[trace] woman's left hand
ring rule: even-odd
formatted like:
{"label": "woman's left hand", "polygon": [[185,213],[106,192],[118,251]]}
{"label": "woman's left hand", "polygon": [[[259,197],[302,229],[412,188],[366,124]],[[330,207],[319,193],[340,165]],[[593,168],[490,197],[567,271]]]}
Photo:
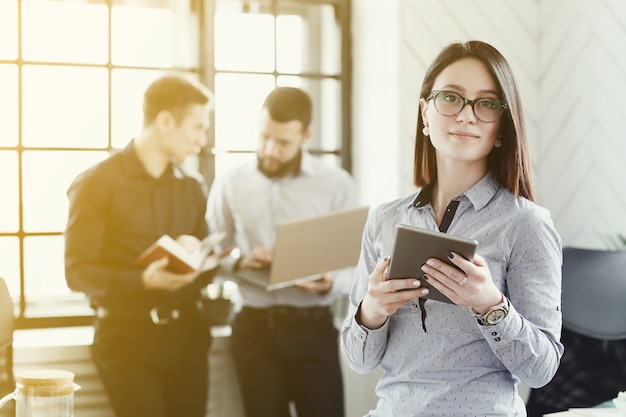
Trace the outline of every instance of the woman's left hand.
{"label": "woman's left hand", "polygon": [[486,312],[489,308],[502,301],[502,293],[494,284],[488,267],[484,258],[479,255],[475,255],[472,261],[468,261],[459,254],[451,252],[448,256],[451,262],[460,267],[461,271],[438,259],[429,258],[422,268],[430,284],[456,304],[466,308],[472,307],[478,313]]}

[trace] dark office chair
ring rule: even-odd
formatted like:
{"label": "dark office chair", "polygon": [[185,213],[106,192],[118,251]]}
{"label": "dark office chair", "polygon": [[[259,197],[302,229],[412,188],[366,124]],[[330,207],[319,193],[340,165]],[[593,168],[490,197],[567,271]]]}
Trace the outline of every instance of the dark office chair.
{"label": "dark office chair", "polygon": [[14,320],[13,303],[4,279],[0,278],[0,369],[1,373],[0,378],[0,393],[4,394],[14,389],[13,360],[13,342]]}
{"label": "dark office chair", "polygon": [[618,391],[626,390],[626,251],[609,251],[574,248],[564,248],[563,253],[562,309],[563,317],[563,330],[561,340],[565,348],[559,369],[551,382],[542,388],[531,390],[527,403],[528,417],[540,417],[546,413],[566,410],[573,407],[592,407],[614,398]]}

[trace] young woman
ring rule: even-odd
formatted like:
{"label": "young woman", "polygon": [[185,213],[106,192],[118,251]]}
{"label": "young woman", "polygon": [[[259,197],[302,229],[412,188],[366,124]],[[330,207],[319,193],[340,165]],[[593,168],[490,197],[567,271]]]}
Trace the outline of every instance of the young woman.
{"label": "young woman", "polygon": [[[444,48],[426,72],[421,92],[414,158],[414,183],[419,189],[417,194],[381,205],[370,214],[364,233],[362,250],[350,299],[355,313],[347,318],[342,329],[341,341],[344,357],[356,372],[367,372],[380,365],[384,372],[377,385],[378,405],[367,416],[526,416],[524,403],[516,388],[520,380],[531,387],[546,385],[556,372],[563,349],[559,341],[561,325],[561,242],[547,210],[534,203],[522,105],[509,64],[496,49],[481,41],[452,44]],[[437,259],[428,259],[418,276],[390,280],[386,277],[396,224],[405,224],[478,240],[477,255],[470,262],[454,252],[447,256],[460,270]],[[427,300],[423,279],[447,296],[453,303]]]}

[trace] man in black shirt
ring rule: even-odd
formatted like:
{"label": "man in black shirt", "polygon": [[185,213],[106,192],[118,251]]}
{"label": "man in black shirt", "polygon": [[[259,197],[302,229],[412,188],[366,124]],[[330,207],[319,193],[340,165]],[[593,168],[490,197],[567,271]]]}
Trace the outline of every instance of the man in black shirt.
{"label": "man in black shirt", "polygon": [[167,271],[167,258],[158,259],[142,270],[134,264],[138,255],[165,233],[175,237],[186,235],[202,240],[208,233],[205,217],[207,188],[201,177],[185,169],[180,163],[205,145],[212,95],[205,87],[182,76],[168,75],[158,79],[149,86],[144,95],[144,123],[140,134],[123,150],[79,175],[69,187],[69,217],[66,232],[65,264],[67,282],[71,289],[86,293],[96,314],[92,354],[117,417],[204,417],[208,390],[208,370],[207,357],[211,336],[198,311],[197,304],[201,290],[212,278],[212,272],[179,274]]}

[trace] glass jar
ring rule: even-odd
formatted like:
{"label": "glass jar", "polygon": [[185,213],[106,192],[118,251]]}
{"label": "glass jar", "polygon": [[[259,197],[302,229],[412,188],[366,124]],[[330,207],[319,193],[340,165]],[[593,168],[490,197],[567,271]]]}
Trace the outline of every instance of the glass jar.
{"label": "glass jar", "polygon": [[0,400],[0,408],[13,398],[16,402],[16,417],[73,417],[74,392],[81,387],[73,382],[75,376],[72,372],[61,370],[46,369],[42,370],[33,370],[16,374],[16,390]]}

